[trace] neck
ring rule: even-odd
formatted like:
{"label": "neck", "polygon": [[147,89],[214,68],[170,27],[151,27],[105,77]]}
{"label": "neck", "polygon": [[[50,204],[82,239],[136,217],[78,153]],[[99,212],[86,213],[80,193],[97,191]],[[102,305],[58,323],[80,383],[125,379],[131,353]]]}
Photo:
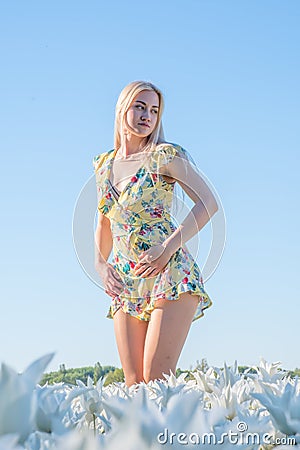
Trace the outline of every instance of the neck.
{"label": "neck", "polygon": [[129,133],[125,135],[125,140],[122,145],[119,150],[118,148],[118,154],[119,152],[120,156],[125,157],[130,156],[128,155],[139,153],[143,147],[146,143],[146,138],[144,137],[142,138],[133,134]]}

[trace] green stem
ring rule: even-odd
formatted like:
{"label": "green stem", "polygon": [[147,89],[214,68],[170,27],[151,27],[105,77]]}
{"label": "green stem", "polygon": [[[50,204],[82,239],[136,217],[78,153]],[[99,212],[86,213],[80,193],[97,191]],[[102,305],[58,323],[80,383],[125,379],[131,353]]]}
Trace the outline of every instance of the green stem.
{"label": "green stem", "polygon": [[95,414],[93,414],[93,418],[94,430],[94,436],[96,436],[96,418]]}

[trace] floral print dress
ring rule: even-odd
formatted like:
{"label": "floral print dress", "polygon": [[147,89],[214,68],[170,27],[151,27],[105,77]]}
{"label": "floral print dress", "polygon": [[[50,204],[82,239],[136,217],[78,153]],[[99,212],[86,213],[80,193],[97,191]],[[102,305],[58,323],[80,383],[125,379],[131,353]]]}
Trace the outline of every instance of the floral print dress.
{"label": "floral print dress", "polygon": [[164,242],[167,237],[175,231],[176,227],[172,221],[171,210],[174,185],[165,181],[159,172],[160,168],[171,161],[176,154],[185,153],[184,149],[178,145],[172,144],[158,144],[147,158],[147,164],[141,165],[136,173],[118,196],[110,181],[110,173],[116,149],[94,156],[93,163],[96,179],[98,202],[98,210],[110,219],[113,241],[113,256],[112,263],[123,282],[123,291],[112,299],[107,318],[112,318],[119,308],[140,320],[149,321],[157,299],[163,299],[177,301],[181,293],[188,292],[199,297],[198,306],[193,318],[193,322],[204,315],[203,311],[212,305],[212,301],[204,288],[202,276],[198,266],[185,245],[179,248],[171,257],[167,265],[158,275],[145,277],[134,275],[133,270],[139,258],[139,254],[154,245]]}

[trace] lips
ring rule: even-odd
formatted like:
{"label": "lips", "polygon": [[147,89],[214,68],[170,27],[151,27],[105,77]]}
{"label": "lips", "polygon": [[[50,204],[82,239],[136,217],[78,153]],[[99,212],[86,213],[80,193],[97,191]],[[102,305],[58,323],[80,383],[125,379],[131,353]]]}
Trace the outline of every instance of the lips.
{"label": "lips", "polygon": [[139,123],[137,124],[145,127],[150,128],[150,126],[144,123]]}

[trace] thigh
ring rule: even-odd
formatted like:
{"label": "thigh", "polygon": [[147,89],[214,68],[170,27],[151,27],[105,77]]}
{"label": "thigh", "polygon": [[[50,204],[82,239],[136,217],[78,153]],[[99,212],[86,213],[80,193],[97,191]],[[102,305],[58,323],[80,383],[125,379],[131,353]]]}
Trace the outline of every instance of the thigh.
{"label": "thigh", "polygon": [[179,299],[173,301],[161,299],[156,302],[155,307],[151,314],[151,319],[148,328],[145,342],[144,357],[144,376],[147,382],[151,379],[159,378],[163,378],[162,373],[168,373],[171,369],[175,375],[176,365],[192,322],[194,314],[197,308],[199,296],[192,295],[188,292],[180,295]]}
{"label": "thigh", "polygon": [[148,323],[148,322],[140,320],[125,312],[120,308],[114,315],[114,328],[118,350],[127,385],[130,385],[136,382],[142,381],[143,377],[143,362],[144,346]]}

